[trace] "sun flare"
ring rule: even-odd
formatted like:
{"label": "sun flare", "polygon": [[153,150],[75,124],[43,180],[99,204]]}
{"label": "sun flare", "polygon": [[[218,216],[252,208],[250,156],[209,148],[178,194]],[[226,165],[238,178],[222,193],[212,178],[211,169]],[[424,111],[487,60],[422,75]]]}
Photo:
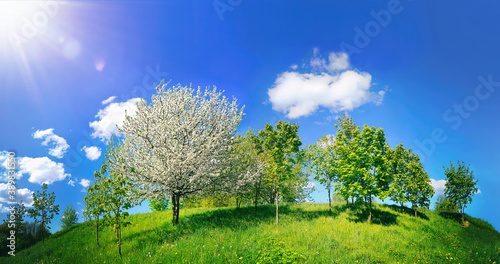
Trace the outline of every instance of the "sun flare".
{"label": "sun flare", "polygon": [[9,33],[20,30],[25,20],[33,19],[29,16],[33,16],[34,11],[40,6],[36,1],[7,0],[0,0],[0,33],[2,34]]}

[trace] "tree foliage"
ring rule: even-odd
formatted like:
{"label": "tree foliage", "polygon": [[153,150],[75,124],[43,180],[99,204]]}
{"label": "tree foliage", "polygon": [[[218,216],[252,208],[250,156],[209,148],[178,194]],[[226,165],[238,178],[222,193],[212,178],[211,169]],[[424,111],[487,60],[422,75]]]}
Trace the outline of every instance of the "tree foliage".
{"label": "tree foliage", "polygon": [[[59,205],[55,205],[55,192],[47,193],[48,187],[46,183],[43,183],[42,188],[43,192],[36,191],[38,192],[32,194],[33,198],[33,209],[28,209],[29,216],[34,219],[36,224],[40,222],[42,230],[51,228],[48,225],[54,217],[54,216],[59,214]],[[42,233],[42,242],[44,242],[44,237]]]}
{"label": "tree foliage", "polygon": [[9,228],[13,228],[16,232],[17,233],[25,232],[26,225],[24,221],[24,217],[27,213],[28,212],[25,206],[21,200],[20,202],[12,206],[10,206],[14,209],[12,211],[11,209],[7,215],[7,220],[4,220],[4,223],[8,223]]}
{"label": "tree foliage", "polygon": [[476,185],[477,185],[477,181],[475,180],[474,173],[469,167],[470,165],[466,166],[464,162],[457,161],[457,166],[456,168],[450,160],[450,168],[443,167],[445,171],[446,180],[444,192],[448,200],[452,203],[459,209],[463,216],[467,204],[472,202],[473,195],[477,193],[478,189]]}
{"label": "tree foliage", "polygon": [[254,194],[255,190],[258,186],[258,182],[262,180],[264,169],[264,165],[258,154],[258,150],[255,145],[255,138],[256,136],[250,128],[244,135],[238,135],[230,152],[228,157],[229,161],[228,166],[223,170],[227,175],[229,185],[225,189],[225,193],[229,193],[234,195],[236,202],[236,206],[240,207],[241,203],[246,200],[251,200]]}
{"label": "tree foliage", "polygon": [[310,171],[315,175],[314,179],[319,182],[326,187],[328,193],[329,209],[331,212],[332,189],[332,183],[335,182],[338,175],[338,160],[335,151],[335,140],[334,136],[330,135],[323,135],[323,137],[309,147],[306,152],[306,162]]}
{"label": "tree foliage", "polygon": [[60,223],[61,227],[63,230],[68,228],[74,225],[78,222],[78,215],[72,203],[71,202],[69,206],[68,204],[64,210],[63,209],[63,214],[61,218]]}
{"label": "tree foliage", "polygon": [[358,200],[364,200],[369,212],[368,221],[371,221],[371,213],[372,197],[374,196],[383,200],[390,195],[389,185],[391,179],[388,170],[387,153],[387,148],[384,131],[380,128],[371,127],[364,125],[362,130],[352,122],[352,118],[347,118],[345,114],[339,120],[340,126],[336,126],[338,130],[336,136],[335,148],[338,159],[338,174],[340,175],[336,185],[338,193],[345,198],[354,197]]}
{"label": "tree foliage", "polygon": [[161,197],[168,197],[172,198],[173,224],[177,224],[179,219],[179,205],[181,197],[202,191],[226,175],[219,172],[226,162],[226,157],[235,139],[234,135],[243,115],[243,108],[239,109],[235,99],[231,102],[215,89],[202,91],[200,87],[196,90],[178,85],[166,90],[166,84],[157,86],[157,94],[151,97],[152,103],[148,104],[144,101],[139,104],[136,113],[128,113],[125,121],[119,131],[124,134],[124,140],[109,155],[109,167],[125,167],[124,174],[140,193],[142,199],[151,199]]}
{"label": "tree foliage", "polygon": [[394,201],[401,204],[402,208],[404,203],[408,202],[412,203],[412,207],[417,215],[417,207],[423,207],[428,208],[430,203],[430,199],[434,194],[434,190],[430,182],[430,177],[424,169],[420,161],[420,158],[410,149],[406,149],[401,142],[394,150],[389,149],[388,154],[389,173],[391,174],[392,180],[390,193],[390,198]]}
{"label": "tree foliage", "polygon": [[264,156],[263,158],[267,161],[266,172],[270,180],[273,184],[273,191],[276,207],[276,224],[278,224],[278,206],[280,191],[280,184],[292,181],[293,183],[293,176],[298,175],[293,173],[294,168],[301,162],[301,156],[299,153],[299,147],[302,143],[300,138],[298,135],[298,125],[294,123],[292,124],[288,122],[278,121],[274,127],[266,122],[264,129],[258,131],[257,144],[260,153]]}
{"label": "tree foliage", "polygon": [[346,200],[347,204],[349,203],[349,198],[355,196],[353,184],[356,182],[357,169],[356,162],[357,157],[355,152],[357,147],[355,139],[359,137],[360,131],[359,127],[352,121],[352,117],[347,118],[347,115],[344,113],[342,118],[338,118],[339,125],[336,124],[337,131],[335,137],[335,155],[337,158],[338,177],[335,183],[335,192]]}
{"label": "tree foliage", "polygon": [[450,201],[447,197],[443,195],[439,195],[437,198],[436,204],[435,205],[435,209],[437,212],[454,213],[458,213],[458,209],[455,204]]}
{"label": "tree foliage", "polygon": [[170,201],[168,198],[164,197],[160,197],[158,198],[154,198],[150,200],[149,201],[149,207],[152,212],[161,212],[166,211],[169,209],[170,205]]}
{"label": "tree foliage", "polygon": [[103,183],[105,180],[106,166],[104,165],[100,167],[100,171],[94,171],[94,180],[92,184],[88,187],[86,195],[84,198],[85,204],[85,209],[83,213],[85,218],[90,221],[93,219],[96,226],[96,243],[99,247],[99,228],[100,218],[104,215],[105,211],[105,205],[107,201],[108,194],[108,190],[104,189]]}

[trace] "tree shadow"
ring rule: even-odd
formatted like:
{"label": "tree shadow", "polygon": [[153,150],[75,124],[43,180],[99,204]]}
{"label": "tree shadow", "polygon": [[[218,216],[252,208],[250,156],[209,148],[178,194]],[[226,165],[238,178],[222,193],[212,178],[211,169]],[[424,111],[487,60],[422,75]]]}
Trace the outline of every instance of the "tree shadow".
{"label": "tree shadow", "polygon": [[[137,246],[150,241],[154,241],[159,244],[167,243],[171,243],[187,235],[190,235],[202,230],[229,229],[235,231],[241,231],[262,224],[271,224],[275,222],[276,213],[274,205],[259,205],[256,211],[254,206],[235,208],[216,209],[201,213],[181,217],[178,224],[174,226],[168,221],[148,232],[144,233],[135,233],[123,238],[130,241],[137,241]],[[340,213],[332,208],[332,212],[322,209],[305,210],[301,208],[291,208],[289,204],[279,206],[280,220],[284,221],[291,218],[295,221],[306,221],[322,217],[336,217]]]}
{"label": "tree shadow", "polygon": [[[402,207],[398,205],[394,205],[394,204],[392,205],[385,205],[383,206],[388,207],[393,211],[409,215],[410,216],[415,217],[415,212],[413,209],[405,207],[405,206]],[[429,220],[428,216],[424,213],[419,211],[417,211],[417,217],[425,220]]]}
{"label": "tree shadow", "polygon": [[[372,216],[371,223],[380,225],[385,226],[397,225],[397,215],[387,211],[381,210],[373,206],[372,211]],[[367,222],[368,220],[369,212],[365,205],[361,204],[355,204],[353,205],[349,205],[348,207],[344,205],[345,209],[349,208],[348,215],[347,219],[353,222],[358,223]]]}

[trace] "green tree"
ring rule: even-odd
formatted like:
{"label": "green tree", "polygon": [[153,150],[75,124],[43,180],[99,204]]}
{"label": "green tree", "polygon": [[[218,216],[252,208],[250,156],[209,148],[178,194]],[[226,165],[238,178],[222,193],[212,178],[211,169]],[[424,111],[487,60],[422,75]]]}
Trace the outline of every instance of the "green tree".
{"label": "green tree", "polygon": [[294,123],[292,124],[288,122],[278,121],[274,127],[266,122],[264,129],[258,131],[258,136],[260,152],[265,158],[267,165],[266,172],[273,183],[273,190],[276,208],[276,223],[277,225],[279,220],[278,216],[279,206],[280,184],[287,180],[294,175],[293,170],[296,164],[300,162],[299,147],[302,143],[300,138],[298,135],[298,125]]}
{"label": "green tree", "polygon": [[417,154],[414,154],[410,148],[408,153],[410,158],[408,164],[409,176],[407,179],[405,190],[405,195],[408,201],[408,202],[412,203],[412,207],[414,210],[416,217],[417,215],[417,208],[419,207],[428,208],[430,204],[430,199],[434,194],[434,188],[432,187],[430,178],[428,174],[424,169]]}
{"label": "green tree", "polygon": [[372,197],[375,196],[382,200],[389,196],[390,192],[389,188],[391,179],[387,169],[386,141],[384,132],[382,128],[369,127],[368,125],[364,125],[362,132],[358,136],[359,138],[357,143],[360,147],[357,149],[358,169],[359,174],[357,180],[354,185],[357,194],[356,198],[363,198],[369,210],[368,222],[371,222],[372,216]]}
{"label": "green tree", "polygon": [[[124,174],[127,170],[127,167],[123,167],[123,170],[113,170],[108,166],[109,158],[108,154],[106,154],[106,164],[105,169],[108,173],[107,177],[102,180],[101,186],[105,191],[104,216],[113,227],[113,229],[116,233],[118,249],[118,252],[121,257],[122,233],[123,228],[131,224],[125,219],[130,215],[126,210],[131,208],[138,203],[137,194],[133,187],[132,183],[128,181]],[[110,142],[108,149],[108,153],[118,146]]]}
{"label": "green tree", "polygon": [[382,128],[376,129],[365,124],[362,131],[352,122],[352,118],[347,118],[345,114],[339,120],[340,126],[336,126],[338,130],[336,136],[335,149],[337,153],[338,161],[338,171],[339,177],[336,188],[337,193],[346,198],[350,196],[354,197],[358,200],[364,201],[369,213],[368,222],[371,222],[372,214],[372,197],[377,197],[383,200],[390,195],[390,188],[391,176],[388,169],[387,153],[387,146],[384,132]]}
{"label": "green tree", "polygon": [[450,168],[443,167],[445,171],[446,180],[444,192],[449,201],[456,205],[462,215],[462,223],[464,220],[464,210],[468,203],[472,202],[472,196],[477,193],[478,189],[476,186],[478,182],[475,180],[474,173],[469,167],[470,165],[466,166],[464,162],[460,163],[460,161],[457,162],[457,167],[454,166],[450,160]]}
{"label": "green tree", "polygon": [[417,216],[417,207],[428,207],[430,203],[430,199],[434,194],[434,190],[430,182],[430,177],[424,169],[418,156],[410,149],[406,149],[401,142],[394,150],[389,149],[388,154],[389,173],[391,174],[392,180],[390,188],[390,198],[394,201],[400,203],[402,209],[405,202],[411,202],[416,216]]}
{"label": "green tree", "polygon": [[16,232],[16,233],[25,232],[25,228],[24,217],[28,211],[21,200],[18,204],[13,205],[12,208],[7,215],[7,220],[4,220],[4,223],[8,223],[8,227],[10,228],[14,228]]}
{"label": "green tree", "polygon": [[105,205],[107,201],[108,194],[106,193],[109,191],[104,188],[103,183],[105,181],[106,165],[102,165],[99,171],[94,171],[94,180],[92,184],[88,187],[86,196],[84,197],[85,205],[85,209],[83,213],[85,218],[90,221],[94,220],[96,227],[96,243],[99,247],[99,229],[100,217],[104,215],[105,209]]}
{"label": "green tree", "polygon": [[388,161],[388,168],[392,178],[391,188],[390,195],[391,200],[397,203],[400,203],[401,209],[403,210],[404,203],[409,202],[405,192],[409,176],[409,167],[408,169],[409,155],[408,151],[401,142],[400,144],[396,146],[394,150],[388,147],[387,149]]}
{"label": "green tree", "polygon": [[[51,228],[48,225],[54,217],[54,216],[59,214],[59,205],[55,205],[55,193],[53,192],[49,194],[47,191],[48,187],[45,182],[42,186],[42,190],[41,194],[37,189],[37,192],[32,194],[33,198],[33,209],[28,209],[29,216],[35,220],[35,223],[40,223],[42,230]],[[44,237],[42,232],[42,243],[44,243]]]}
{"label": "green tree", "polygon": [[358,147],[355,140],[360,135],[360,128],[352,121],[352,117],[348,117],[344,112],[343,117],[338,119],[339,125],[335,124],[337,131],[335,137],[334,149],[337,160],[337,172],[338,178],[334,185],[336,194],[342,197],[346,200],[347,205],[349,205],[349,198],[354,196],[354,188],[351,187],[356,181],[358,167],[356,166],[357,158],[355,152]]}
{"label": "green tree", "polygon": [[336,154],[335,153],[335,138],[331,135],[323,135],[323,137],[317,141],[317,143],[311,145],[306,152],[306,158],[308,166],[310,170],[315,176],[315,180],[316,180],[326,187],[328,193],[329,209],[331,213],[331,203],[332,195],[331,191],[332,183],[335,182],[338,173],[337,172],[338,167]]}
{"label": "green tree", "polygon": [[160,197],[162,198],[154,198],[150,200],[149,201],[149,207],[152,212],[161,212],[166,211],[168,210],[170,205],[169,201],[170,200],[165,197]]}
{"label": "green tree", "polygon": [[449,201],[449,200],[446,196],[442,195],[437,196],[437,200],[435,206],[435,211],[439,212],[454,213],[458,213],[458,209],[457,209],[456,205]]}
{"label": "green tree", "polygon": [[70,205],[67,205],[63,212],[62,219],[61,217],[60,223],[61,227],[63,230],[72,226],[76,224],[78,220],[78,215],[75,209],[72,204],[71,202]]}

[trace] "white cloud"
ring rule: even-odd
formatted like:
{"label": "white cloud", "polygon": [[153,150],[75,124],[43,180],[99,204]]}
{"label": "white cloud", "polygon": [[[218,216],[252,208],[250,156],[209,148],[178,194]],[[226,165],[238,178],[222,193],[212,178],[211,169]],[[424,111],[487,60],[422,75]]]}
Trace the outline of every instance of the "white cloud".
{"label": "white cloud", "polygon": [[20,159],[19,168],[19,175],[30,174],[29,182],[34,183],[42,184],[44,183],[51,184],[56,181],[60,181],[65,179],[67,177],[71,175],[67,173],[66,174],[62,163],[57,163],[51,160],[47,157],[35,158],[24,157]]}
{"label": "white cloud", "polygon": [[[110,139],[111,135],[117,133],[117,125],[121,127],[125,118],[125,113],[132,116],[135,115],[135,111],[137,110],[136,103],[141,102],[142,98],[132,98],[125,102],[114,102],[109,104],[103,109],[99,110],[98,114],[94,117],[98,118],[98,120],[89,123],[89,126],[94,129],[95,132],[92,133],[92,137],[96,138],[100,138],[102,141],[106,141]],[[103,101],[103,103],[109,100],[109,98]]]}
{"label": "white cloud", "polygon": [[[8,156],[9,151],[0,151],[0,181],[4,181],[7,182],[8,180],[8,171],[12,169],[13,168],[9,167]],[[19,179],[21,175],[17,174],[15,179]],[[18,159],[20,158],[15,158],[16,161],[20,160]]]}
{"label": "white cloud", "polygon": [[296,64],[294,64],[290,66],[291,69],[296,70],[298,69],[298,65]]}
{"label": "white cloud", "polygon": [[431,184],[434,188],[435,193],[435,197],[437,195],[443,195],[444,193],[445,186],[446,180],[436,180],[431,178]]}
{"label": "white cloud", "polygon": [[324,59],[318,56],[318,52],[319,51],[315,50],[315,55],[310,61],[310,65],[313,69],[321,71],[327,71],[331,73],[348,69],[350,66],[348,55],[346,53],[342,52],[337,53],[333,52],[329,53],[328,62]]}
{"label": "white cloud", "polygon": [[90,184],[91,183],[90,180],[86,179],[80,179],[82,180],[78,183],[81,185],[85,188],[87,188]]}
{"label": "white cloud", "polygon": [[89,147],[85,146],[80,150],[85,151],[86,155],[86,157],[90,160],[96,160],[101,156],[101,152],[100,148],[96,147],[97,146],[93,146]]}
{"label": "white cloud", "polygon": [[73,186],[75,186],[75,181],[71,180],[69,180],[68,183],[68,185]]}
{"label": "white cloud", "polygon": [[49,154],[58,158],[62,158],[67,151],[69,147],[65,139],[53,133],[53,128],[49,128],[51,129],[42,130],[38,130],[33,134],[33,138],[38,139],[45,139],[42,143],[43,146],[47,146],[50,142],[52,147],[50,148],[49,149]]}
{"label": "white cloud", "polygon": [[372,77],[369,73],[349,69],[348,55],[344,53],[330,53],[327,61],[319,57],[316,49],[314,55],[310,62],[310,66],[315,70],[320,72],[301,73],[294,71],[289,71],[279,74],[272,87],[268,91],[269,99],[274,110],[285,113],[288,118],[296,118],[309,115],[315,112],[320,107],[328,108],[332,112],[349,111],[362,105],[369,102],[374,102],[377,106],[381,103],[387,91],[387,86],[383,91],[374,92],[370,90]]}
{"label": "white cloud", "polygon": [[107,99],[102,101],[102,105],[105,105],[109,103],[113,102],[116,97],[117,96],[112,96],[108,98]]}
{"label": "white cloud", "polygon": [[22,200],[23,204],[27,207],[31,207],[33,204],[33,199],[32,194],[33,192],[26,188],[18,189],[16,189],[15,201],[10,199],[9,191],[8,186],[9,188],[9,184],[4,183],[0,183],[0,202],[9,204],[18,203]]}
{"label": "white cloud", "polygon": [[9,213],[10,211],[10,209],[8,205],[6,206],[5,206],[2,204],[0,204],[0,213]]}

